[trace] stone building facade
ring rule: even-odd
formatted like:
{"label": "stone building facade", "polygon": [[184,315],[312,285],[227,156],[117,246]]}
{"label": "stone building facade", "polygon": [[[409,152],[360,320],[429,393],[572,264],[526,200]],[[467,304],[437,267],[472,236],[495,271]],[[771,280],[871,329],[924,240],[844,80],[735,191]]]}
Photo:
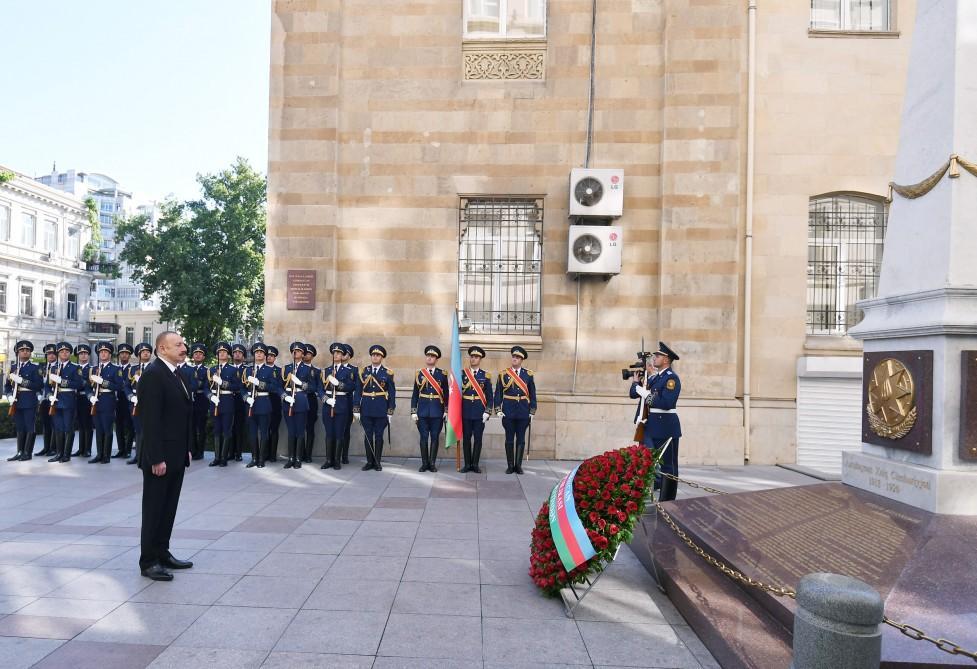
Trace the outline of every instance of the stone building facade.
{"label": "stone building facade", "polygon": [[[471,310],[471,246],[465,242],[478,213],[498,206],[523,225],[516,245],[495,238],[476,280],[493,287],[461,339],[490,349],[485,366],[495,373],[507,364],[509,344],[527,347],[541,400],[532,435],[532,455],[577,459],[630,442],[634,408],[619,370],[634,361],[642,336],[650,348],[661,338],[681,354],[682,461],[719,464],[795,462],[797,447],[799,360],[814,356],[842,360],[860,352],[843,333],[809,336],[806,323],[809,208],[812,196],[852,192],[884,197],[895,153],[913,2],[893,2],[884,27],[815,22],[810,4],[758,1],[752,14],[747,0],[614,0],[595,3],[578,0],[425,0],[410,3],[356,0],[276,0],[272,5],[268,227],[265,332],[267,342],[311,339],[322,352],[333,339],[351,342],[362,365],[368,344],[384,343],[400,383],[398,397],[404,407],[426,343],[448,347],[453,309]],[[610,278],[567,275],[569,174],[589,159],[589,167],[624,169],[622,271]],[[317,270],[315,310],[286,309],[286,277],[289,269]],[[402,407],[393,424],[394,453],[413,453],[416,433]],[[511,303],[511,279],[493,274],[493,265],[529,273],[530,296]],[[501,448],[501,426],[493,419],[487,432],[490,451]]]}

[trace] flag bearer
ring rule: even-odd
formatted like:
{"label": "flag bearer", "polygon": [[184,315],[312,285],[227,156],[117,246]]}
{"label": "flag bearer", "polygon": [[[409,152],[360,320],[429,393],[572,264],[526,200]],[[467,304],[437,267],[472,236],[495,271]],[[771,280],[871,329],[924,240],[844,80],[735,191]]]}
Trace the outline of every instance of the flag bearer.
{"label": "flag bearer", "polygon": [[485,355],[484,349],[478,346],[471,346],[468,350],[470,361],[470,367],[464,370],[462,393],[463,443],[464,467],[459,471],[480,473],[479,463],[484,427],[493,412],[494,397],[490,374],[479,367]]}

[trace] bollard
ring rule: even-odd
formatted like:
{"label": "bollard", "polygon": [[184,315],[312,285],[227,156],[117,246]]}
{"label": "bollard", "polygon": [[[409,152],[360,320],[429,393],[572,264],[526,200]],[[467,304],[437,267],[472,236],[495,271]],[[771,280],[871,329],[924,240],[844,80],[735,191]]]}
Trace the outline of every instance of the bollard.
{"label": "bollard", "polygon": [[828,573],[815,573],[804,576],[797,587],[797,607],[794,621],[792,669],[878,669],[881,657],[881,631],[879,626],[883,618],[883,602],[881,596],[871,586],[854,578]]}

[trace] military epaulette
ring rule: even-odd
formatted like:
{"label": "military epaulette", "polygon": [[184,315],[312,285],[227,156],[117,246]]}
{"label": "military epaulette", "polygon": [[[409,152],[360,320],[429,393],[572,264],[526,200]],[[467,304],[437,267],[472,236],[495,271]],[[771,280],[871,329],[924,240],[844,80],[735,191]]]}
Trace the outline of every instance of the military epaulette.
{"label": "military epaulette", "polygon": [[672,374],[672,371],[670,369],[666,369],[665,371],[664,369],[664,374]]}
{"label": "military epaulette", "polygon": [[526,373],[531,377],[533,376],[533,374],[532,370],[528,369],[525,369]]}
{"label": "military epaulette", "polygon": [[487,372],[485,372],[486,378],[486,380],[491,380],[491,374]]}

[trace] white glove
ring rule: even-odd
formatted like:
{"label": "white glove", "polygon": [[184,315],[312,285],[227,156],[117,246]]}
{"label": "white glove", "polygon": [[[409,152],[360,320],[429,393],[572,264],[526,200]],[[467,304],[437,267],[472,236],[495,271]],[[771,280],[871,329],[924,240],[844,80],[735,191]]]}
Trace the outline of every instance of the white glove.
{"label": "white glove", "polygon": [[288,395],[287,395],[283,398],[286,403],[287,403],[291,405],[294,405],[295,400],[296,399]]}
{"label": "white glove", "polygon": [[104,379],[100,375],[94,374],[93,374],[88,378],[95,383],[100,385],[104,383]]}
{"label": "white glove", "polygon": [[12,400],[10,396],[4,395],[0,397],[0,401],[7,403],[12,403]]}
{"label": "white glove", "polygon": [[530,422],[532,422],[533,418],[534,418],[534,414],[530,414],[529,417]]}
{"label": "white glove", "polygon": [[417,423],[418,419],[418,415],[416,413],[412,413],[411,416],[411,418],[413,422]]}
{"label": "white glove", "polygon": [[327,378],[328,383],[329,383],[334,386],[338,386],[340,383],[337,378],[330,374]]}
{"label": "white glove", "polygon": [[135,406],[138,404],[138,398],[137,396],[133,396],[131,399],[131,403],[134,407]]}
{"label": "white glove", "polygon": [[52,372],[49,376],[49,380],[52,382],[59,384],[62,382],[62,378],[60,375],[53,373]]}
{"label": "white glove", "polygon": [[213,406],[218,406],[219,404],[219,399],[217,395],[211,395],[210,400],[210,402],[215,405]]}
{"label": "white glove", "polygon": [[487,423],[490,417],[490,414],[486,412],[483,412],[482,417],[483,423]]}
{"label": "white glove", "polygon": [[498,415],[498,417],[503,419],[505,418],[505,414],[501,411],[499,411],[497,415]]}
{"label": "white glove", "polygon": [[12,382],[16,384],[21,384],[23,381],[23,377],[20,375],[16,373],[11,373],[10,372],[9,377]]}
{"label": "white glove", "polygon": [[291,380],[291,382],[297,389],[301,389],[305,387],[305,385],[302,381],[297,378],[293,376]]}
{"label": "white glove", "polygon": [[337,401],[333,398],[327,398],[325,403],[331,407],[335,407]]}
{"label": "white glove", "polygon": [[261,382],[260,381],[257,377],[252,375],[252,376],[247,377],[247,380],[249,384],[253,385],[257,385]]}
{"label": "white glove", "polygon": [[94,405],[96,404],[98,400],[96,396],[92,395],[93,396],[89,396],[89,400],[92,405]]}
{"label": "white glove", "polygon": [[361,416],[359,412],[354,412],[353,415],[354,420],[356,421],[360,421]]}
{"label": "white glove", "polygon": [[227,387],[229,382],[227,380],[220,378],[222,379],[218,379],[219,383],[218,384],[220,388],[222,388]]}
{"label": "white glove", "polygon": [[255,398],[248,396],[245,401],[249,406],[253,406],[255,401]]}
{"label": "white glove", "polygon": [[645,388],[641,385],[637,385],[635,388],[636,393],[643,399],[649,395],[651,391]]}

